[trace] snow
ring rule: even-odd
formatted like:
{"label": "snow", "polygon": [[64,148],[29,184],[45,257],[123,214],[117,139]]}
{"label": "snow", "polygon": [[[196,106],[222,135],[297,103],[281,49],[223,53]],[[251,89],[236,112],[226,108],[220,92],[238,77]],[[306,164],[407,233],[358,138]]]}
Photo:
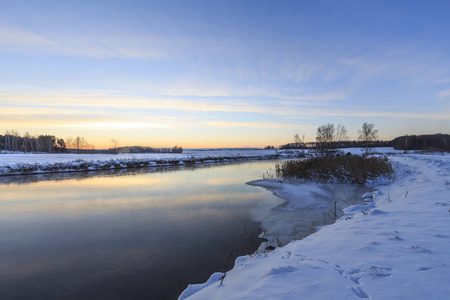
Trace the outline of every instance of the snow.
{"label": "snow", "polygon": [[[282,158],[297,158],[302,152],[302,150],[252,149],[243,148],[245,149],[185,149],[183,153],[156,153],[134,154],[62,154],[28,153],[0,154],[0,175],[37,174],[55,172],[92,171],[96,170],[117,169],[156,166],[181,165],[187,164],[210,163],[243,160],[269,159]],[[342,149],[343,153],[350,152],[356,154],[362,153],[363,149],[357,148],[352,148],[348,149]],[[375,148],[377,153],[391,153],[396,151],[391,148]],[[313,153],[307,151],[307,155],[313,155]]]}
{"label": "snow", "polygon": [[[259,253],[237,258],[233,269],[229,271],[221,284],[222,273],[215,273],[206,284],[192,284],[182,293],[179,299],[362,299],[448,299],[450,292],[448,281],[450,274],[450,154],[400,154],[389,154],[396,173],[395,181],[372,187],[373,191],[367,194],[361,193],[361,198],[366,202],[345,209],[345,215],[339,218],[336,223],[318,228],[318,231],[301,240],[296,240],[271,252]],[[277,183],[273,180],[257,183],[284,197],[286,207],[296,209],[308,203],[295,203],[296,195],[305,193],[305,185],[288,182]],[[310,184],[310,191],[319,189],[314,184]]]}
{"label": "snow", "polygon": [[251,149],[188,149],[181,153],[156,153],[134,154],[40,154],[33,153],[21,154],[0,154],[0,175],[35,174],[53,172],[82,171],[129,168],[155,166],[159,166],[222,162],[240,160],[286,158],[298,157],[300,150],[273,150]]}

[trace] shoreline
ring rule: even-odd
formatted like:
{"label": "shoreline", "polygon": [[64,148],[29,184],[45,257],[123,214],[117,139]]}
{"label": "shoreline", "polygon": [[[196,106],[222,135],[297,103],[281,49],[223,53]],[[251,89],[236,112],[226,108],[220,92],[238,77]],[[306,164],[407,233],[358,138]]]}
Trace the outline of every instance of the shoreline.
{"label": "shoreline", "polygon": [[[99,154],[88,156],[81,155],[70,160],[66,161],[61,161],[64,155],[50,154],[47,156],[48,162],[41,163],[39,162],[23,163],[7,162],[0,165],[0,176],[35,175],[53,173],[83,172],[134,169],[160,167],[181,166],[185,166],[246,161],[271,160],[290,158],[294,159],[299,157],[299,151],[272,151],[270,152],[262,150],[239,150],[237,154],[230,151],[223,154],[212,155],[204,151],[200,154],[173,154],[169,157],[155,155],[156,157],[149,155],[145,158],[130,155],[120,158],[116,158]],[[267,153],[259,153],[255,154],[255,151],[263,151]],[[7,158],[1,154],[0,159]],[[13,157],[18,154],[12,154],[8,157]],[[32,154],[26,154],[31,156]],[[54,161],[50,160],[54,158]]]}
{"label": "shoreline", "polygon": [[179,299],[304,299],[385,299],[389,298],[406,299],[445,298],[450,291],[446,280],[450,275],[450,249],[448,245],[449,237],[446,231],[449,223],[450,191],[450,154],[408,154],[399,156],[395,155],[389,157],[393,162],[396,173],[396,179],[390,183],[378,185],[376,191],[364,195],[368,202],[364,205],[354,205],[344,209],[345,216],[340,218],[333,224],[321,227],[318,231],[301,240],[297,240],[269,252],[239,257],[235,262],[234,268],[227,273],[222,285],[218,280],[224,274],[215,272],[205,284],[191,285],[181,294]]}
{"label": "shoreline", "polygon": [[368,188],[356,185],[335,183],[321,184],[310,182],[301,182],[294,180],[288,180],[264,179],[247,182],[246,184],[264,189],[273,195],[276,199],[264,198],[257,207],[252,212],[252,218],[260,223],[263,231],[259,237],[267,240],[260,245],[257,253],[264,253],[269,250],[286,245],[292,241],[300,240],[316,232],[318,228],[335,223],[341,217],[345,214],[344,210],[350,206],[367,204],[364,200],[363,195],[367,193]]}
{"label": "shoreline", "polygon": [[[38,153],[18,154],[0,154],[0,176],[28,175],[65,172],[80,172],[145,168],[153,167],[204,164],[209,163],[232,162],[249,160],[296,159],[304,157],[302,149],[289,149],[283,150],[275,149],[249,149],[213,150],[187,150],[183,153],[179,154],[174,153],[170,154],[157,154],[153,153],[145,154],[42,154]],[[400,152],[388,147],[374,148],[382,154]],[[361,154],[361,148],[343,148],[342,151],[354,154]],[[306,158],[311,157],[314,155],[311,151],[306,151]]]}

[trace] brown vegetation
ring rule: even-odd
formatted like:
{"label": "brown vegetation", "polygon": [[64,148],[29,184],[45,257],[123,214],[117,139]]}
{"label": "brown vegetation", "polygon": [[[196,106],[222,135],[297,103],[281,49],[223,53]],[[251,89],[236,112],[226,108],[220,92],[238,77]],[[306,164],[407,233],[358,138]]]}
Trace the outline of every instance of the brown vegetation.
{"label": "brown vegetation", "polygon": [[317,157],[304,160],[287,161],[276,165],[276,173],[277,177],[286,178],[292,177],[324,183],[330,182],[365,184],[368,180],[375,180],[380,177],[385,176],[391,178],[393,174],[392,166],[387,157],[362,156],[352,155],[347,156]]}

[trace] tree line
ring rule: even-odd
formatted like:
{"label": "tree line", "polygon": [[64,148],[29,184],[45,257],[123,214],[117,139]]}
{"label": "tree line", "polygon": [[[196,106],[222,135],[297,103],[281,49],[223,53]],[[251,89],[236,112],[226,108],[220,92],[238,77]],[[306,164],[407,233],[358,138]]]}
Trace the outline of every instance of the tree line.
{"label": "tree line", "polygon": [[95,147],[87,142],[83,137],[67,138],[67,141],[64,140],[53,135],[38,135],[32,136],[27,132],[21,136],[18,131],[12,130],[6,130],[4,135],[0,135],[0,151],[9,152],[19,152],[26,153],[30,152],[61,153],[72,152],[79,153],[95,150]]}
{"label": "tree line", "polygon": [[120,147],[110,149],[112,150],[116,153],[180,153],[184,152],[182,147],[175,146],[171,148],[157,148],[138,146],[129,146],[125,147]]}
{"label": "tree line", "polygon": [[[378,140],[378,130],[374,128],[374,124],[364,123],[358,133],[358,140],[348,141],[347,129],[341,124],[336,125],[329,123],[328,124],[317,127],[316,142],[304,142],[305,135],[301,139],[297,133],[294,137],[294,142],[280,146],[280,149],[315,149],[325,155],[335,153],[337,148],[365,148],[367,153],[371,147],[392,147],[396,150],[420,150],[443,151],[450,152],[450,134],[444,134],[408,135],[397,137],[389,141]],[[275,149],[271,145],[265,149]]]}
{"label": "tree line", "polygon": [[374,128],[374,124],[364,123],[358,133],[358,141],[348,141],[348,131],[344,125],[339,124],[336,126],[330,123],[317,127],[316,142],[309,142],[305,143],[304,140],[304,134],[301,140],[297,133],[294,137],[294,143],[290,143],[280,146],[281,149],[315,149],[324,155],[330,155],[335,153],[337,148],[347,148],[358,147],[366,149],[366,155],[371,147],[383,147],[392,146],[392,141],[378,141],[378,130]]}
{"label": "tree line", "polygon": [[438,134],[418,135],[408,135],[395,138],[392,142],[394,149],[399,150],[429,150],[446,151],[450,152],[450,134]]}
{"label": "tree line", "polygon": [[67,151],[67,146],[64,140],[56,137],[52,135],[44,135],[32,136],[27,132],[21,136],[18,132],[13,130],[9,131],[7,130],[4,135],[0,135],[0,150],[4,150],[6,152],[25,152],[23,153],[32,152],[62,153]]}
{"label": "tree line", "polygon": [[26,153],[30,152],[57,153],[111,153],[115,154],[120,153],[182,153],[184,148],[177,146],[169,148],[157,148],[136,146],[130,147],[118,147],[118,142],[115,138],[111,140],[112,146],[109,150],[96,150],[94,145],[90,144],[84,137],[70,137],[65,140],[51,135],[41,135],[31,136],[27,131],[24,135],[20,135],[18,131],[12,130],[7,130],[4,135],[0,134],[0,152],[13,153]]}

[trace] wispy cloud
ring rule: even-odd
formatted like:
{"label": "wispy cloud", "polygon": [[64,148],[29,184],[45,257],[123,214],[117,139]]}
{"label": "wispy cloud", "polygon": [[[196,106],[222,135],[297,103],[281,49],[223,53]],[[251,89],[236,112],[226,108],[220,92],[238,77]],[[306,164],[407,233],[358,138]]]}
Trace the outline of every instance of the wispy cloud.
{"label": "wispy cloud", "polygon": [[438,99],[442,100],[443,99],[448,99],[446,98],[450,99],[450,89],[444,89],[446,90],[442,90],[437,93],[437,95]]}
{"label": "wispy cloud", "polygon": [[62,108],[95,108],[138,109],[149,109],[210,112],[243,112],[273,114],[284,114],[283,107],[299,107],[319,105],[333,101],[346,99],[349,95],[345,92],[338,91],[320,94],[301,94],[291,97],[276,93],[268,93],[263,97],[263,91],[256,90],[238,90],[233,94],[223,90],[211,90],[205,94],[200,90],[188,89],[184,92],[180,86],[173,95],[157,96],[133,95],[126,91],[108,90],[50,90],[28,87],[0,86],[0,98],[4,105],[21,106],[46,107],[51,108],[57,107]]}
{"label": "wispy cloud", "polygon": [[0,49],[8,51],[27,53],[39,53],[70,56],[78,56],[102,58],[111,58],[115,57],[152,59],[165,57],[169,52],[174,51],[179,47],[182,47],[182,40],[176,39],[170,39],[160,36],[139,36],[135,34],[123,34],[117,33],[113,35],[105,34],[101,36],[92,34],[76,35],[64,35],[51,32],[43,34],[15,27],[0,25]]}
{"label": "wispy cloud", "polygon": [[[323,109],[317,110],[305,109],[295,117],[300,119],[306,116],[311,117],[376,117],[401,118],[424,119],[450,119],[450,113],[433,113],[411,112],[406,111],[398,112],[393,112],[388,110],[384,111],[378,110],[353,110],[331,109]],[[295,118],[293,115],[289,118],[291,119]]]}
{"label": "wispy cloud", "polygon": [[450,78],[440,78],[435,81],[438,83],[445,84],[450,83]]}
{"label": "wispy cloud", "polygon": [[50,39],[38,34],[29,31],[16,28],[4,28],[0,27],[0,47],[10,50],[28,49],[33,48],[38,51],[60,51],[60,47],[58,43]]}
{"label": "wispy cloud", "polygon": [[393,47],[381,46],[379,48],[359,56],[342,56],[336,60],[338,64],[346,68],[352,86],[378,78],[390,79],[396,82],[405,81],[413,84],[436,83],[445,83],[448,78],[450,65],[446,58],[446,54],[433,49],[424,50],[420,50],[412,46],[405,45]]}
{"label": "wispy cloud", "polygon": [[207,126],[215,127],[220,128],[243,128],[266,129],[293,129],[310,128],[311,126],[306,125],[290,124],[276,123],[254,122],[242,122],[222,121],[206,121],[204,122],[200,122]]}
{"label": "wispy cloud", "polygon": [[194,84],[187,84],[185,85],[177,85],[174,87],[160,90],[162,94],[169,97],[173,96],[178,97],[193,97],[206,98],[211,97],[246,98],[273,99],[277,101],[290,100],[299,102],[301,101],[305,104],[314,104],[319,102],[343,100],[349,97],[349,93],[346,91],[333,91],[314,94],[295,90],[297,89],[268,89],[257,87],[238,88],[234,87],[226,87],[210,88],[201,86],[197,86]]}
{"label": "wispy cloud", "polygon": [[224,57],[232,57],[236,55],[250,55],[248,48],[242,46],[242,41],[212,36],[197,36],[185,33],[177,30],[168,34],[155,30],[146,32],[135,30],[125,27],[121,29],[96,31],[81,30],[76,33],[64,27],[61,31],[49,28],[41,33],[30,28],[25,29],[14,25],[0,22],[0,50],[24,53],[87,57],[100,58],[160,59],[182,59],[187,56],[201,58],[213,56]]}
{"label": "wispy cloud", "polygon": [[[87,127],[95,123],[95,127],[107,127],[116,122],[131,122],[127,119],[139,118],[143,109],[147,110],[148,118],[160,118],[163,122],[152,122],[146,123],[150,128],[155,124],[177,124],[175,126],[181,126],[171,117],[157,117],[160,111],[175,111],[193,114],[199,116],[214,113],[236,113],[259,114],[282,117],[289,119],[299,119],[315,117],[381,117],[427,119],[450,119],[450,114],[445,112],[431,113],[408,111],[374,110],[370,109],[366,110],[342,109],[335,105],[321,106],[313,106],[291,103],[278,102],[273,104],[262,102],[263,103],[224,99],[219,100],[199,99],[148,98],[131,98],[121,95],[120,97],[110,98],[102,96],[82,98],[58,97],[50,99],[46,98],[31,99],[27,98],[13,99],[1,99],[4,106],[0,115],[5,120],[55,119],[66,124],[79,124],[75,126]],[[207,123],[210,125],[235,127],[240,126],[247,126],[248,123],[219,121]],[[273,128],[290,127],[291,125],[253,123],[252,126],[268,128],[274,126]],[[449,90],[440,92],[440,97],[446,97],[450,96]],[[87,121],[80,122],[76,120],[90,120],[90,125],[79,125]],[[115,109],[111,111],[105,114],[105,109]]]}

